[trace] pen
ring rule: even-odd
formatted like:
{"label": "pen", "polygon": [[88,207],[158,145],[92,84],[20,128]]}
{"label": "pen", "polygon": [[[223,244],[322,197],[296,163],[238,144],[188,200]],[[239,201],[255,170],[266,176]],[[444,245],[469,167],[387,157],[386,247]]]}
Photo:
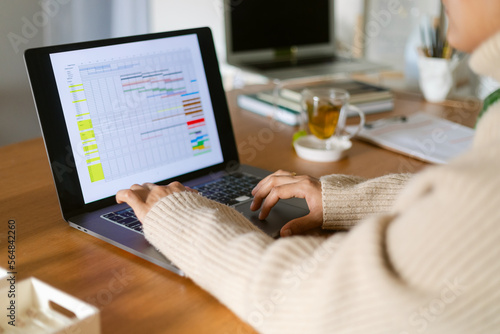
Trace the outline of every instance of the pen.
{"label": "pen", "polygon": [[381,126],[388,124],[395,123],[404,123],[408,120],[406,116],[397,116],[393,117],[381,119],[368,123],[367,123],[363,126],[368,129],[372,129]]}
{"label": "pen", "polygon": [[423,52],[426,57],[430,57],[429,50],[428,46],[425,32],[423,27],[421,25],[420,29],[421,39],[422,44],[422,48],[421,48]]}
{"label": "pen", "polygon": [[435,57],[442,58],[442,48],[440,48],[441,42],[441,38],[439,22],[439,18],[435,18],[433,24],[433,35],[433,53]]}
{"label": "pen", "polygon": [[432,23],[427,21],[423,26],[420,26],[420,33],[422,42],[422,46],[421,50],[426,57],[436,58],[451,59],[453,55],[454,51],[447,41],[446,36],[445,26],[442,24],[443,18],[437,17],[432,20]]}

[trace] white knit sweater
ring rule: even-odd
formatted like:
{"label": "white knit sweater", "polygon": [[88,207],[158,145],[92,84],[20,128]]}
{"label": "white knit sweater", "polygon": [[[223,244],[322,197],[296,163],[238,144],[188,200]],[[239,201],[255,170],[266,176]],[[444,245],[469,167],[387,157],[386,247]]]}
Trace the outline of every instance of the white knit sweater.
{"label": "white knit sweater", "polygon": [[[260,231],[233,209],[188,192],[178,193],[165,197],[147,215],[144,224],[146,238],[172,260],[192,279],[256,329],[265,333],[499,333],[500,326],[500,104],[494,104],[478,125],[473,149],[447,165],[432,167],[411,178],[407,175],[391,175],[371,180],[339,175],[326,176],[321,179],[324,211],[324,227],[348,230],[328,237],[294,236],[275,241]],[[500,33],[488,41],[475,52],[471,61],[472,69],[481,74],[493,74],[500,81]]]}

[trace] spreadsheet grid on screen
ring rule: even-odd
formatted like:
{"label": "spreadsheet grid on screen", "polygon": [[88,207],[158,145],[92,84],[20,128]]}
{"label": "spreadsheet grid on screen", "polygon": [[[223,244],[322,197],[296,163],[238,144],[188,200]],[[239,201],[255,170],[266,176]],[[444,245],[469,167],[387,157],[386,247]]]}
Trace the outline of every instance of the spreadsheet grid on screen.
{"label": "spreadsheet grid on screen", "polygon": [[68,132],[85,203],[91,202],[114,195],[118,189],[126,188],[135,183],[156,182],[220,163],[223,158],[197,35],[181,36],[56,53],[50,55]]}

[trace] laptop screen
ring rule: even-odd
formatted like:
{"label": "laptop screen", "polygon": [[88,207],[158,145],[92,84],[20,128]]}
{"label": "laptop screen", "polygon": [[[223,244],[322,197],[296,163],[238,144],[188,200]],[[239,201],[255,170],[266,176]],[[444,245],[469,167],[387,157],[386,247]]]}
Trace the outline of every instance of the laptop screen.
{"label": "laptop screen", "polygon": [[257,50],[286,48],[292,46],[302,46],[324,44],[328,45],[331,41],[330,30],[330,17],[331,13],[330,0],[305,1],[301,0],[254,0],[250,1],[239,1],[230,7],[232,52],[239,52]]}
{"label": "laptop screen", "polygon": [[120,189],[126,188],[135,183],[156,182],[222,163],[223,155],[197,34],[184,35],[62,52],[50,53],[50,59],[58,91],[84,201],[90,203],[113,195]]}

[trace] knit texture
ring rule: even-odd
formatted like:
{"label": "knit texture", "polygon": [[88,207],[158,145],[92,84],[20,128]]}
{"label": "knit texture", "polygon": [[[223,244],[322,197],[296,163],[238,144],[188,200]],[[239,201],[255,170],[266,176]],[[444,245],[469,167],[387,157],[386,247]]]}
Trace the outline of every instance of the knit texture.
{"label": "knit texture", "polygon": [[[371,180],[339,175],[321,178],[324,201],[324,228],[350,229],[348,232],[338,232],[329,237],[295,236],[274,241],[234,210],[190,192],[178,193],[165,197],[153,207],[146,217],[144,227],[146,238],[172,260],[190,277],[261,333],[498,333],[500,326],[500,174],[500,103],[491,106],[478,125],[473,149],[446,165],[432,167],[412,177],[405,175],[391,175]],[[488,59],[490,69],[500,70],[500,47],[482,47],[473,58]],[[499,35],[486,43],[499,45]]]}
{"label": "knit texture", "polygon": [[394,174],[370,180],[368,180],[358,177],[342,175],[331,175],[322,177],[323,228],[328,229],[347,230],[355,226],[358,222],[367,217],[374,214],[386,213],[390,210],[395,200],[410,178],[412,174]]}

